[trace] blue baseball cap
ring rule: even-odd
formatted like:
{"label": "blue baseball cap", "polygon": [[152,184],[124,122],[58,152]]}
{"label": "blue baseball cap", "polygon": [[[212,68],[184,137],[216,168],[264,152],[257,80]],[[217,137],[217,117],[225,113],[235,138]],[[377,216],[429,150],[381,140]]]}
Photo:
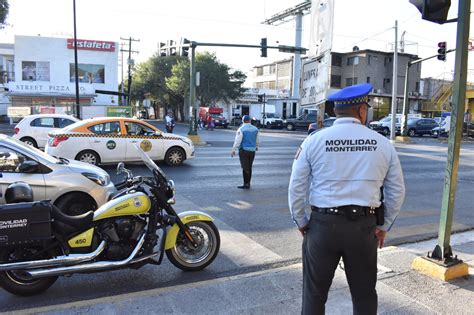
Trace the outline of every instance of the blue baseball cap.
{"label": "blue baseball cap", "polygon": [[243,121],[246,122],[250,122],[251,120],[250,116],[248,115],[244,115],[242,118]]}
{"label": "blue baseball cap", "polygon": [[335,106],[335,107],[348,106],[360,104],[365,103],[370,107],[368,95],[373,88],[373,87],[369,82],[364,84],[360,84],[347,87],[331,95],[326,99],[329,101],[333,101]]}

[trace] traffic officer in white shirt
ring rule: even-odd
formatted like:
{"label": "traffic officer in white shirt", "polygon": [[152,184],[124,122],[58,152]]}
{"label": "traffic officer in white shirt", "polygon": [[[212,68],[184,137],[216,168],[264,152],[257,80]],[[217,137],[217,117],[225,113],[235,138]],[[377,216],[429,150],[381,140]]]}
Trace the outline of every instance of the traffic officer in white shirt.
{"label": "traffic officer in white shirt", "polygon": [[[303,142],[295,157],[289,187],[289,207],[293,219],[304,238],[303,243],[303,295],[302,314],[324,314],[328,293],[338,262],[342,258],[352,298],[354,314],[377,314],[377,295],[376,291],[377,269],[377,245],[382,248],[386,233],[391,227],[401,208],[404,198],[405,190],[403,176],[397,153],[389,140],[365,126],[369,106],[368,94],[372,89],[371,84],[361,84],[345,88],[330,96],[327,101],[333,101],[337,118],[333,126],[312,134]],[[377,222],[376,213],[384,214],[380,208],[382,196],[385,213]],[[309,204],[312,211],[308,221],[304,208]]]}

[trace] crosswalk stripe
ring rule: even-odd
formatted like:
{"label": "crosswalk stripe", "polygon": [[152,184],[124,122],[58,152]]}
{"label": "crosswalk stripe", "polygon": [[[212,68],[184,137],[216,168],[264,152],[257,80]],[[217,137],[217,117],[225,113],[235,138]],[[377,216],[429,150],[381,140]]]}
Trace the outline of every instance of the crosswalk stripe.
{"label": "crosswalk stripe", "polygon": [[[214,218],[214,222],[218,228],[221,240],[220,254],[224,255],[239,267],[246,267],[275,262],[281,260],[282,257],[268,249],[222,221]],[[203,209],[187,198],[183,197],[179,197],[175,207],[179,212],[192,210],[203,211]]]}

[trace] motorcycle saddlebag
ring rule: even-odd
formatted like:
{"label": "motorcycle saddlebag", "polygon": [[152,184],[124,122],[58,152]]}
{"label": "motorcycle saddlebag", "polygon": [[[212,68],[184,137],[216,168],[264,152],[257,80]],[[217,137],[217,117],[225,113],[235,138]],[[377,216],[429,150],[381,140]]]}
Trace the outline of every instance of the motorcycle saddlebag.
{"label": "motorcycle saddlebag", "polygon": [[6,246],[41,243],[46,240],[52,238],[51,225],[51,211],[52,207],[49,201],[41,201],[37,202],[28,202],[0,205],[0,247]]}

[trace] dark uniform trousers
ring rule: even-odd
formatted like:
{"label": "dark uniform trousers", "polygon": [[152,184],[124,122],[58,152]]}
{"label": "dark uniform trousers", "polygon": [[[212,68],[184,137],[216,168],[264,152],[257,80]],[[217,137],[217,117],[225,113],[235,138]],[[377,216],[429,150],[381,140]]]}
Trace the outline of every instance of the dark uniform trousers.
{"label": "dark uniform trousers", "polygon": [[337,215],[320,213],[313,211],[303,243],[303,299],[302,314],[324,314],[329,289],[337,266],[342,256],[344,267],[352,298],[354,314],[360,314],[369,315],[377,313],[377,295],[376,291],[377,269],[377,247],[378,243],[375,235],[376,221],[375,216],[361,216],[351,219],[344,215]]}
{"label": "dark uniform trousers", "polygon": [[239,156],[241,167],[243,171],[243,177],[244,185],[249,186],[250,186],[250,184],[252,173],[252,167],[255,155],[255,151],[248,151],[243,149],[239,149]]}

